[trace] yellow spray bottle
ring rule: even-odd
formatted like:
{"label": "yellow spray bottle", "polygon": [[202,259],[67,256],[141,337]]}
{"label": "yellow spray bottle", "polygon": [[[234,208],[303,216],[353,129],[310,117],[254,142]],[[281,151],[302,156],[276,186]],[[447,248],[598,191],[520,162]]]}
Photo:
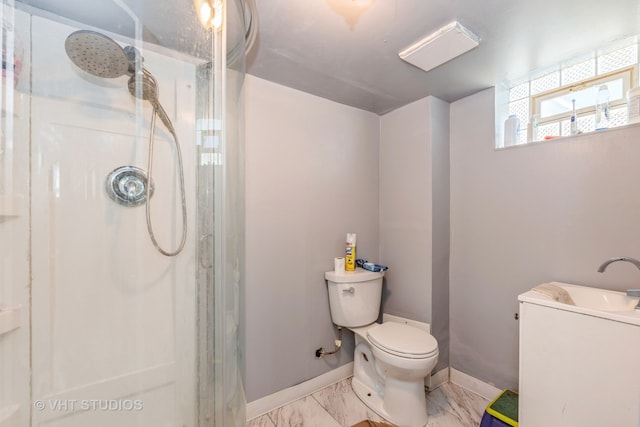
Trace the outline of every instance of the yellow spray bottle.
{"label": "yellow spray bottle", "polygon": [[347,233],[346,240],[345,265],[345,271],[355,271],[356,265],[356,233]]}

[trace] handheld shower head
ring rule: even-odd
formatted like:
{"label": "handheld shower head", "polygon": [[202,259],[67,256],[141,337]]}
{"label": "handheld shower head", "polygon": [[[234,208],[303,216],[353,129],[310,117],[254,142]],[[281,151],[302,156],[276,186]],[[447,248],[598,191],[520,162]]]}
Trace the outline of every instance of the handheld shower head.
{"label": "handheld shower head", "polygon": [[150,72],[144,68],[140,71],[132,75],[128,82],[128,88],[131,95],[143,100],[149,101],[160,119],[170,132],[175,135],[175,130],[169,117],[159,101],[158,96],[158,84],[156,80]]}
{"label": "handheld shower head", "polygon": [[158,85],[156,80],[148,70],[144,69],[132,75],[128,82],[128,87],[130,94],[140,99],[149,101],[152,103],[157,102],[158,98]]}

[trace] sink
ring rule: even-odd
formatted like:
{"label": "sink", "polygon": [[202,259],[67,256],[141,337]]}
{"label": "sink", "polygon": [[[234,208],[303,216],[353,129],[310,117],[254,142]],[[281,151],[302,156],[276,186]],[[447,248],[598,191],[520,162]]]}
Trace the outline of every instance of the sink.
{"label": "sink", "polygon": [[588,287],[574,285],[562,284],[561,286],[569,293],[577,306],[595,310],[612,311],[625,311],[634,310],[638,302],[639,297],[628,297],[625,293]]}
{"label": "sink", "polygon": [[520,295],[518,298],[521,302],[527,302],[579,313],[633,324],[640,325],[640,310],[634,310],[640,297],[629,297],[623,292],[614,291],[585,286],[576,285],[558,282],[549,282],[547,285],[557,286],[569,294],[576,305],[566,304],[558,301],[551,296],[531,290]]}

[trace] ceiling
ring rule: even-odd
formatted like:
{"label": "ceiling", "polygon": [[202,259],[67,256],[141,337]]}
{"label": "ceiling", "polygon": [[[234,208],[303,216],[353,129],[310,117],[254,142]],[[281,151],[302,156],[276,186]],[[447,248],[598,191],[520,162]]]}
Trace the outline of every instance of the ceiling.
{"label": "ceiling", "polygon": [[[258,14],[258,36],[247,62],[247,71],[252,75],[341,103],[380,114],[385,113],[429,95],[451,102],[491,86],[525,78],[536,72],[614,41],[640,34],[640,3],[636,0],[616,0],[608,2],[592,0],[255,0]],[[195,20],[192,0],[110,0],[82,2],[75,0],[23,0],[22,2],[81,22],[125,34],[128,20],[111,14],[123,14],[122,7],[112,8],[113,3],[126,4],[144,22],[146,39],[182,51],[198,43],[190,39],[195,31],[187,31]],[[427,73],[398,58],[400,50],[455,19],[481,38],[481,46]]]}
{"label": "ceiling", "polygon": [[[548,67],[612,41],[640,33],[640,3],[636,0],[617,0],[608,2],[587,0],[374,0],[371,5],[358,10],[356,3],[363,0],[256,0],[259,20],[259,31],[255,52],[250,52],[248,72],[253,75],[358,108],[382,114],[429,95],[451,102],[505,81],[526,78],[531,72]],[[401,60],[397,52],[455,19],[482,39],[479,47],[429,72],[425,72]]]}

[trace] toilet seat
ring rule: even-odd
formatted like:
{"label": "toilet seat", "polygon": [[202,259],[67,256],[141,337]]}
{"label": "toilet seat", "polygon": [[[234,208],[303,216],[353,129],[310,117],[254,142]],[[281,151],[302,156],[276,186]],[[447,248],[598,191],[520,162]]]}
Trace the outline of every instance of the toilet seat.
{"label": "toilet seat", "polygon": [[393,322],[386,322],[367,331],[367,337],[371,343],[383,351],[400,357],[414,359],[420,359],[432,357],[438,354],[438,345],[436,339],[427,332],[409,325]]}

